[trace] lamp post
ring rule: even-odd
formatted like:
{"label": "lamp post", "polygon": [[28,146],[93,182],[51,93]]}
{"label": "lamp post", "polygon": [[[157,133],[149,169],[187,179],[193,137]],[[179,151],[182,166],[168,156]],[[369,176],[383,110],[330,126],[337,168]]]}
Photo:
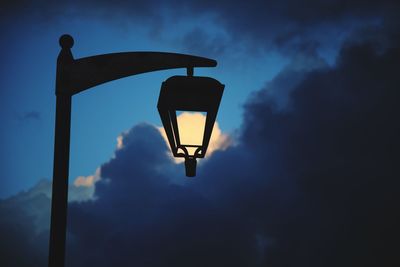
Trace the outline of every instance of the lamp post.
{"label": "lamp post", "polygon": [[[71,107],[72,96],[97,85],[114,80],[142,73],[177,68],[186,68],[189,77],[183,76],[175,76],[164,82],[160,95],[158,107],[174,156],[184,156],[186,161],[187,176],[195,176],[195,157],[204,157],[207,148],[219,103],[222,95],[223,85],[216,84],[216,80],[204,77],[192,77],[194,67],[215,67],[217,62],[211,59],[189,55],[157,52],[130,52],[99,55],[78,59],[74,59],[71,50],[75,40],[69,35],[62,35],[59,41],[61,48],[57,61],[56,84],[56,111],[55,134],[53,176],[51,218],[48,267],[63,267],[65,259],[66,227],[67,218],[68,184],[70,139]],[[170,105],[167,100],[171,98],[170,90],[178,98],[183,94],[191,104],[184,106],[190,110],[204,110],[196,106],[196,97],[207,98],[206,94],[202,96],[200,89],[202,83],[205,87],[205,93],[210,90],[208,85],[216,85],[220,92],[217,96],[217,105],[213,105],[213,114],[207,121],[202,146],[196,150],[194,155],[178,153],[178,148],[185,150],[185,146],[180,145],[179,139],[171,139],[170,118],[176,119],[176,115],[168,117],[164,114],[171,114],[172,110],[184,108],[174,104]],[[213,84],[206,84],[207,79],[213,80]],[[195,90],[189,92],[191,85]],[[182,96],[181,101],[186,99]],[[176,132],[176,122],[174,128]],[[188,89],[186,93],[184,88]]]}

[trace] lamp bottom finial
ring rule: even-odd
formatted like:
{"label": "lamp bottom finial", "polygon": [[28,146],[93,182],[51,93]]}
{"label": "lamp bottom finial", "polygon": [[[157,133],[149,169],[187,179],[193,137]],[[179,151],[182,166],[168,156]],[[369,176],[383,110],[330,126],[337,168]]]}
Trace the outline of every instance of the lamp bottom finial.
{"label": "lamp bottom finial", "polygon": [[185,163],[186,175],[188,177],[192,177],[196,176],[196,167],[197,163],[196,158],[192,157],[189,157],[185,159]]}

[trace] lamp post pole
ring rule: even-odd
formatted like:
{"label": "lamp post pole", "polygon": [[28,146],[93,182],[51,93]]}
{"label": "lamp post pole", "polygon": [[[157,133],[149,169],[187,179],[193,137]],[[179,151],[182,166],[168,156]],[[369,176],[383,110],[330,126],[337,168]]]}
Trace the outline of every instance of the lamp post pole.
{"label": "lamp post pole", "polygon": [[64,263],[65,253],[66,232],[67,214],[68,192],[69,157],[70,147],[70,130],[71,108],[71,96],[66,96],[63,95],[57,96],[56,109],[55,138],[54,151],[53,178],[52,195],[51,218],[49,252],[49,266],[54,267]]}
{"label": "lamp post pole", "polygon": [[56,86],[56,109],[55,132],[52,198],[48,267],[63,267],[65,260],[65,252],[67,221],[68,189],[71,111],[72,96],[91,87],[110,81],[134,75],[153,71],[177,68],[187,68],[188,72],[192,72],[194,67],[215,67],[217,63],[215,60],[195,56],[172,53],[150,52],[133,52],[106,54],[83,58],[75,60],[70,50],[75,42],[70,35],[62,35],[59,40],[61,48],[57,61]]}

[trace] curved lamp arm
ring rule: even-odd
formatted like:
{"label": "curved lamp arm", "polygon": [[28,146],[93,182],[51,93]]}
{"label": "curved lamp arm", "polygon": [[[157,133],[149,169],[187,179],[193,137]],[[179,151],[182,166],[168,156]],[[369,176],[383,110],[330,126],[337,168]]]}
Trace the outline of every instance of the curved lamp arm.
{"label": "curved lamp arm", "polygon": [[177,68],[188,68],[188,73],[192,73],[194,67],[215,67],[217,62],[211,59],[189,55],[173,53],[153,52],[130,52],[106,54],[82,58],[75,60],[73,57],[70,49],[73,45],[73,40],[71,36],[67,35],[63,35],[60,39],[60,44],[62,48],[58,57],[57,66],[56,94],[64,94],[73,95],[97,85],[125,77],[148,72]]}

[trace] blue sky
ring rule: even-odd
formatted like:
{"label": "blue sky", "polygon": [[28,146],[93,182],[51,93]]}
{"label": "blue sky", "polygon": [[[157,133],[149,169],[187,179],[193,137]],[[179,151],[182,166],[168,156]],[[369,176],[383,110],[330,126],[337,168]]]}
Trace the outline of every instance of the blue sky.
{"label": "blue sky", "polygon": [[173,75],[185,74],[187,70],[179,69],[137,75],[98,86],[73,97],[71,136],[69,210],[67,240],[67,266],[110,266],[135,264],[139,266],[308,266],[398,266],[398,225],[397,211],[399,180],[397,153],[399,149],[398,63],[400,59],[399,19],[400,7],[398,1],[262,1],[137,1],[79,1],[59,2],[3,1],[0,7],[0,30],[2,35],[0,69],[0,152],[0,266],[44,266],[47,260],[54,142],[56,58],[60,50],[58,39],[64,32],[73,35],[75,42],[72,52],[75,58],[107,53],[134,51],[158,51],[191,54],[216,59],[218,67],[195,69],[195,75],[213,76],[226,86],[217,118],[222,136],[230,141],[199,164],[197,178],[186,179],[183,165],[170,160],[166,144],[157,128],[161,125],[156,106],[162,81]]}

